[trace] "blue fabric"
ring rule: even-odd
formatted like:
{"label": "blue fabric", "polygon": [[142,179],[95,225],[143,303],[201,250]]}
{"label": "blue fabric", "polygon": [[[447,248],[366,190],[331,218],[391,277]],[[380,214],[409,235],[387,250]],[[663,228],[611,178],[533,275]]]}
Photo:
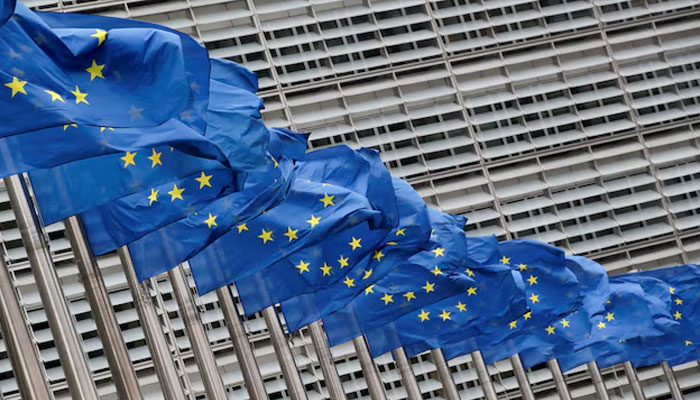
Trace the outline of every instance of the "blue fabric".
{"label": "blue fabric", "polygon": [[[125,28],[101,29],[100,17],[94,17],[95,25],[90,28],[71,27],[53,28],[22,4],[18,4],[13,17],[0,27],[0,53],[5,55],[0,60],[0,79],[3,101],[0,116],[4,122],[0,128],[0,137],[49,127],[70,124],[119,127],[157,126],[182,112],[188,105],[191,91],[185,75],[185,65],[181,40],[176,34],[151,28]],[[98,67],[91,73],[85,70],[94,65]]]}
{"label": "blue fabric", "polygon": [[[246,223],[246,229],[241,228],[233,229],[191,260],[190,263],[199,292],[204,293],[254,274],[279,262],[298,251],[366,222],[371,229],[381,229],[396,224],[396,204],[388,171],[382,166],[376,152],[369,150],[354,151],[344,146],[340,146],[310,153],[297,163],[294,181],[288,196],[276,206]],[[328,203],[321,202],[325,198],[333,199]],[[273,238],[265,242],[264,235]],[[144,254],[149,251],[150,247],[144,247]],[[295,234],[283,235],[291,231]]]}
{"label": "blue fabric", "polygon": [[[398,265],[403,265],[407,259],[421,249],[429,249],[430,225],[427,206],[409,184],[402,180],[394,178],[393,183],[399,215],[398,225],[387,235],[382,238],[381,243],[376,246],[367,246],[375,241],[369,236],[354,236],[362,241],[362,248],[358,248],[354,251],[349,247],[342,254],[346,259],[347,266],[343,267],[338,256],[334,265],[338,274],[331,284],[318,291],[290,298],[282,303],[282,308],[289,331],[295,331],[311,322],[316,321],[348,304],[355,297],[363,293],[368,285],[388,274]],[[343,238],[346,247],[352,239],[354,232],[350,231]],[[352,287],[345,283],[345,279],[352,279]],[[365,278],[365,271],[372,271],[371,275]],[[376,251],[381,252],[382,256],[375,256]]]}
{"label": "blue fabric", "polygon": [[0,0],[0,26],[2,26],[12,15],[15,9],[16,5],[16,1],[12,0]]}

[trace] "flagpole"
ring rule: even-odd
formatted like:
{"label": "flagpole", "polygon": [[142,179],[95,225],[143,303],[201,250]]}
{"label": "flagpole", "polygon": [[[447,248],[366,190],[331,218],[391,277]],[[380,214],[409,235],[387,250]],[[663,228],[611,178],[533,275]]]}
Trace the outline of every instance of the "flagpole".
{"label": "flagpole", "polygon": [[558,362],[555,358],[547,362],[547,366],[552,374],[557,392],[559,396],[560,400],[572,400],[571,394],[568,389],[564,375],[562,372]]}
{"label": "flagpole", "polygon": [[274,306],[269,306],[262,311],[273,345],[278,360],[280,365],[289,395],[292,400],[303,400],[307,399],[304,386],[294,360],[292,352],[283,330],[276,310]]}
{"label": "flagpole", "polygon": [[41,235],[38,217],[30,205],[27,187],[23,179],[17,175],[4,178],[10,201],[28,257],[53,338],[66,379],[70,394],[73,399],[88,400],[99,398],[86,358],[86,354],[82,349],[80,340],[54,265],[49,252],[46,237]]}
{"label": "flagpole", "polygon": [[422,395],[414,372],[412,368],[411,363],[404,350],[403,347],[399,347],[392,351],[395,360],[400,372],[404,386],[406,390],[408,400],[422,400]]}
{"label": "flagpole", "polygon": [[375,363],[370,354],[369,349],[365,340],[364,335],[353,338],[353,343],[360,362],[361,368],[372,400],[387,400],[387,399],[383,384]]}
{"label": "flagpole", "polygon": [[512,356],[511,355],[510,360],[514,370],[515,376],[521,392],[523,400],[536,400],[528,377],[526,371],[518,354],[516,354]]}
{"label": "flagpole", "polygon": [[82,282],[85,288],[85,293],[91,309],[103,348],[119,399],[142,399],[139,383],[135,372],[114,311],[110,302],[108,293],[99,267],[90,248],[87,243],[84,231],[78,217],[73,216],[63,221],[67,236],[70,242]]}
{"label": "flagpole", "polygon": [[459,393],[453,379],[452,374],[443,353],[440,349],[433,349],[431,352],[431,356],[436,367],[443,389],[443,396],[447,400],[460,400]]}
{"label": "flagpole", "polygon": [[161,389],[166,400],[186,400],[184,390],[161,325],[152,302],[151,297],[145,285],[139,284],[127,246],[117,249],[133,299],[151,356]]}
{"label": "flagpole", "polygon": [[246,389],[250,398],[256,400],[260,400],[268,398],[262,377],[244,327],[241,321],[237,310],[229,287],[225,286],[216,290],[217,297],[225,319],[231,338],[239,365],[243,375]]}
{"label": "flagpole", "polygon": [[331,399],[345,400],[346,397],[330,348],[328,341],[320,321],[315,321],[308,325],[311,337],[322,371],[326,385]]}
{"label": "flagpole", "polygon": [[204,386],[207,398],[213,400],[227,400],[228,398],[210,343],[201,321],[199,313],[195,305],[182,265],[179,265],[168,272],[168,276],[171,282],[173,290],[185,327]]}
{"label": "flagpole", "polygon": [[624,362],[623,366],[633,393],[635,400],[646,400],[643,390],[635,370],[631,362]]}
{"label": "flagpole", "polygon": [[589,362],[587,364],[591,377],[594,386],[599,400],[609,400],[609,396],[601,373],[596,362],[595,361]]}
{"label": "flagpole", "polygon": [[23,313],[7,266],[5,262],[4,254],[0,254],[0,326],[14,376],[17,381],[20,397],[27,400],[41,400],[53,398],[43,366],[39,356],[38,350],[33,341]]}
{"label": "flagpole", "polygon": [[661,363],[663,371],[669,385],[672,397],[673,400],[683,400],[683,395],[677,380],[673,371],[667,361]]}
{"label": "flagpole", "polygon": [[489,373],[486,365],[480,351],[477,350],[471,353],[471,356],[474,363],[477,371],[477,375],[480,382],[483,393],[486,400],[497,400],[498,397]]}

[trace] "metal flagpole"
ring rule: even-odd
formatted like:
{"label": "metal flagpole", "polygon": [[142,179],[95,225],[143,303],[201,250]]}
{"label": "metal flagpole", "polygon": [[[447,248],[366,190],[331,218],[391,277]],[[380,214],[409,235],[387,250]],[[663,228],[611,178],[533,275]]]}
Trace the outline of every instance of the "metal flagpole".
{"label": "metal flagpole", "polygon": [[677,380],[673,371],[668,362],[664,361],[661,365],[665,376],[669,385],[672,397],[673,400],[683,400],[683,395]]}
{"label": "metal flagpole", "polygon": [[275,351],[277,357],[280,364],[289,395],[292,400],[298,400],[307,399],[304,386],[299,373],[295,364],[291,349],[283,331],[277,312],[274,306],[269,306],[262,311]]}
{"label": "metal flagpole", "polygon": [[547,362],[547,365],[553,377],[556,389],[561,400],[572,400],[571,394],[568,389],[564,375],[562,372],[557,360],[554,359]]}
{"label": "metal flagpole", "polygon": [[25,317],[21,309],[9,271],[4,259],[4,254],[0,254],[0,326],[13,373],[17,381],[20,397],[27,400],[37,400],[52,399],[53,397],[48,386],[48,381],[37,349],[33,342]]}
{"label": "metal flagpole", "polygon": [[436,366],[440,381],[441,381],[443,389],[443,397],[447,400],[460,400],[460,397],[457,388],[455,384],[450,370],[444,355],[440,349],[434,349],[430,351],[433,361]]}
{"label": "metal flagpole", "polygon": [[322,371],[326,385],[329,391],[330,399],[339,400],[347,399],[337,370],[333,358],[328,341],[320,321],[315,321],[308,325],[311,337]]}
{"label": "metal flagpole", "polygon": [[233,300],[230,288],[227,286],[216,290],[217,297],[225,319],[231,338],[239,365],[242,372],[247,392],[252,400],[259,400],[266,399],[267,395],[263,381],[244,327],[241,321]]}
{"label": "metal flagpole", "polygon": [[370,398],[373,400],[387,400],[384,386],[376,366],[371,356],[363,335],[353,339],[353,343],[360,362],[362,371],[369,390]]}
{"label": "metal flagpole", "polygon": [[26,184],[20,176],[14,175],[4,179],[12,208],[15,214],[22,239],[27,252],[32,271],[47,317],[72,399],[99,399],[86,358],[86,354],[81,347],[81,343],[55,268],[51,259],[46,238],[41,234],[38,216],[30,205],[28,192]]}
{"label": "metal flagpole", "polygon": [[146,340],[160,385],[166,400],[187,400],[173,358],[151,299],[150,295],[145,287],[139,284],[127,246],[119,247],[118,252],[134,302]]}
{"label": "metal flagpole", "polygon": [[142,399],[137,376],[132,365],[117,319],[109,299],[108,293],[99,267],[87,242],[81,223],[75,215],[63,221],[73,251],[81,279],[85,288],[85,293],[95,320],[96,326],[118,395],[119,399]]}
{"label": "metal flagpole", "polygon": [[168,271],[168,276],[171,282],[173,290],[195,358],[204,386],[207,398],[213,400],[226,400],[228,397],[209,341],[201,321],[199,313],[197,309],[184,273],[183,266],[180,265]]}
{"label": "metal flagpole", "polygon": [[643,390],[635,370],[631,362],[624,362],[623,366],[633,393],[635,400],[646,400]]}
{"label": "metal flagpole", "polygon": [[403,348],[400,347],[392,351],[395,360],[400,372],[404,386],[406,390],[408,400],[422,400],[422,395],[416,377],[412,368],[411,363]]}
{"label": "metal flagpole", "polygon": [[595,361],[587,363],[588,368],[590,372],[592,381],[594,385],[599,400],[609,400],[608,393],[601,373],[596,362]]}
{"label": "metal flagpole", "polygon": [[510,360],[513,367],[515,376],[521,392],[523,400],[535,400],[535,397],[526,371],[518,354],[516,354],[512,356],[511,355]]}
{"label": "metal flagpole", "polygon": [[486,365],[480,351],[471,352],[471,356],[476,368],[479,381],[486,400],[497,400],[497,394],[492,381]]}

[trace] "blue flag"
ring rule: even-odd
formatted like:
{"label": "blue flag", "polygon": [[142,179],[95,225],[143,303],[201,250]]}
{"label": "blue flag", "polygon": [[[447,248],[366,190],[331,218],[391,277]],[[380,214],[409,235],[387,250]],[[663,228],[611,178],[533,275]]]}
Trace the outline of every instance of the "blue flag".
{"label": "blue flag", "polygon": [[0,27],[11,17],[16,5],[16,1],[12,0],[0,0]]}
{"label": "blue flag", "polygon": [[377,329],[368,331],[366,335],[372,355],[377,356],[402,345],[410,357],[429,349],[442,347],[443,343],[462,340],[466,337],[484,335],[500,325],[497,321],[509,321],[523,314],[526,308],[523,286],[519,275],[500,263],[497,238],[493,237],[467,237],[467,250],[468,267],[464,271],[466,275],[474,280],[474,289],[421,308]]}
{"label": "blue flag", "polygon": [[188,105],[191,91],[186,80],[182,45],[179,37],[171,33],[148,28],[102,29],[99,24],[90,28],[67,28],[53,29],[22,4],[18,4],[13,15],[0,29],[0,82],[3,90],[4,105],[0,110],[0,116],[4,122],[0,128],[0,137],[49,127],[70,124],[119,127],[138,126],[157,126],[182,112]]}
{"label": "blue flag", "polygon": [[[391,272],[397,265],[401,265],[419,249],[429,249],[430,224],[427,207],[422,199],[407,182],[393,177],[393,183],[399,215],[398,226],[381,238],[381,242],[375,246],[370,245],[374,240],[360,232],[348,231],[341,242],[345,247],[337,256],[337,264],[333,265],[330,273],[336,273],[332,283],[314,292],[290,298],[282,303],[282,308],[289,331],[295,331],[312,322],[318,320],[347,305],[352,299],[366,291],[372,291],[374,288],[368,290],[370,284]],[[332,261],[334,255],[329,242],[325,240],[324,254],[328,254]],[[254,295],[246,292],[246,300],[250,300]],[[239,292],[246,290],[240,284]]]}
{"label": "blue flag", "polygon": [[[376,168],[381,162],[376,152],[369,150],[355,151],[343,146],[311,152],[296,164],[295,179],[285,200],[258,217],[237,226],[189,262],[200,293],[204,293],[264,270],[299,250],[320,242],[366,221],[371,229],[395,225],[396,205],[390,182],[390,176],[385,168]],[[296,271],[311,272],[305,260],[295,264]],[[144,246],[144,252],[151,250]],[[368,194],[375,191],[379,194]]]}

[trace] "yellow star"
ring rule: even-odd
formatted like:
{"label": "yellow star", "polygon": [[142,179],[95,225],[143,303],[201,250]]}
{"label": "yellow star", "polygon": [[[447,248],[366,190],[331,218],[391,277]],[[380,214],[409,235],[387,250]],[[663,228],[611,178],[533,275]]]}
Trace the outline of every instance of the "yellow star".
{"label": "yellow star", "polygon": [[509,264],[510,260],[511,259],[505,256],[502,256],[501,260],[500,260],[502,264]]}
{"label": "yellow star", "polygon": [[322,276],[330,276],[332,267],[326,263],[324,261],[324,263],[320,268],[322,272]]}
{"label": "yellow star", "polygon": [[385,244],[390,245],[397,245],[397,242],[393,241],[389,241]]}
{"label": "yellow star", "polygon": [[13,76],[12,82],[8,83],[5,84],[5,86],[11,89],[11,97],[14,98],[17,93],[21,93],[25,95],[27,95],[27,93],[24,87],[27,83],[27,81],[21,81],[16,77]]}
{"label": "yellow star", "polygon": [[274,241],[273,237],[272,239],[272,236],[273,230],[267,231],[264,229],[262,229],[262,233],[256,237],[262,238],[261,239],[263,240],[263,244],[265,244],[269,241]]}
{"label": "yellow star", "polygon": [[200,177],[194,179],[199,183],[199,189],[203,189],[205,186],[209,187],[213,187],[210,181],[213,175],[206,175],[202,170]]}
{"label": "yellow star", "polygon": [[299,271],[300,275],[301,274],[304,272],[310,272],[309,267],[310,263],[306,262],[306,263],[302,260],[300,260],[299,264],[295,266]]}
{"label": "yellow star", "polygon": [[294,239],[298,239],[297,233],[298,231],[298,229],[294,230],[290,228],[289,226],[287,232],[283,234],[284,236],[288,237],[289,241],[290,242],[294,240]]}
{"label": "yellow star", "polygon": [[397,229],[395,235],[398,236],[405,236],[405,232],[406,228],[399,228],[401,229]]}
{"label": "yellow star", "polygon": [[522,271],[526,271],[527,269],[527,265],[525,264],[519,264],[519,270]]}
{"label": "yellow star", "polygon": [[329,206],[333,206],[335,205],[333,201],[333,200],[335,196],[333,195],[330,196],[326,193],[324,193],[324,197],[318,200],[324,204],[324,208],[325,208]]}
{"label": "yellow star", "polygon": [[606,324],[603,322],[601,321],[596,325],[599,330],[605,329],[606,328]]}
{"label": "yellow star", "polygon": [[442,274],[442,272],[437,265],[436,265],[433,270],[429,271],[432,273],[436,276],[437,276]]}
{"label": "yellow star", "polygon": [[421,313],[417,316],[420,318],[421,322],[423,322],[427,320],[429,320],[429,314],[431,313],[424,311],[426,310],[421,310]]}
{"label": "yellow star", "polygon": [[105,31],[100,29],[96,29],[96,32],[90,36],[98,39],[98,46],[100,46],[106,39],[108,32]]}
{"label": "yellow star", "polygon": [[685,340],[685,346],[689,346],[693,344],[692,341],[688,340]]}
{"label": "yellow star", "polygon": [[442,319],[442,321],[451,320],[451,316],[450,318],[451,313],[443,309],[440,315],[439,313],[439,315]]}
{"label": "yellow star", "polygon": [[674,316],[674,320],[681,320],[682,318],[682,313],[680,311],[676,311],[673,315]]}
{"label": "yellow star", "polygon": [[62,97],[62,96],[55,92],[50,90],[45,90],[45,92],[51,96],[51,100],[52,102],[59,101],[63,103],[65,103],[65,101]]}
{"label": "yellow star", "polygon": [[465,312],[467,309],[466,310],[466,305],[460,302],[458,302],[457,306],[456,304],[457,309],[461,312]]}
{"label": "yellow star", "polygon": [[546,329],[547,334],[549,335],[553,335],[555,332],[555,327],[550,325]]}
{"label": "yellow star", "polygon": [[273,162],[273,164],[274,168],[278,168],[279,167],[279,163],[277,161],[274,157],[270,157]]}
{"label": "yellow star", "polygon": [[172,190],[167,193],[172,196],[171,197],[171,202],[172,202],[176,199],[184,200],[182,196],[182,194],[185,190],[185,188],[178,188],[176,184],[175,183]]}
{"label": "yellow star", "polygon": [[475,275],[475,274],[471,269],[467,268],[465,271],[466,274],[470,277],[474,277]]}
{"label": "yellow star", "polygon": [[509,322],[509,330],[516,329],[517,327],[517,320],[516,320]]}
{"label": "yellow star", "polygon": [[151,192],[149,196],[147,198],[149,201],[149,206],[158,201],[157,197],[159,193],[159,190],[154,190],[156,189],[151,188]]}
{"label": "yellow star", "polygon": [[529,298],[532,303],[534,304],[539,302],[539,295],[537,295],[533,293]]}
{"label": "yellow star", "polygon": [[342,254],[338,260],[341,269],[348,266],[349,265],[348,260],[350,259],[347,257],[343,257]]}
{"label": "yellow star", "polygon": [[435,284],[427,281],[426,280],[426,284],[423,286],[422,287],[426,292],[427,293],[433,292],[435,290],[434,288]]}
{"label": "yellow star", "polygon": [[615,319],[614,317],[614,313],[612,313],[608,312],[605,317],[605,319],[609,322]]}
{"label": "yellow star", "polygon": [[249,230],[246,223],[242,223],[244,224],[237,225],[237,229],[239,234],[243,232],[243,231],[247,231]]}
{"label": "yellow star", "polygon": [[405,297],[407,302],[410,302],[411,300],[416,298],[414,292],[410,291],[403,294],[403,297]]}
{"label": "yellow star", "polygon": [[306,220],[306,222],[310,224],[312,228],[319,224],[321,219],[321,217],[316,217],[312,214],[309,220]]}
{"label": "yellow star", "polygon": [[523,316],[525,320],[529,320],[532,316],[532,311],[527,311],[529,312],[526,312]]}
{"label": "yellow star", "polygon": [[107,127],[104,126],[100,127],[100,133],[104,132],[105,130],[109,130],[113,132],[115,131],[113,127]]}
{"label": "yellow star", "polygon": [[375,284],[373,284],[365,288],[365,295],[373,294],[374,292],[373,290],[375,286]]}
{"label": "yellow star", "polygon": [[674,293],[675,295],[675,288],[670,286],[669,287],[669,293],[673,295]]}
{"label": "yellow star", "polygon": [[376,261],[381,262],[381,258],[385,256],[384,255],[381,249],[379,250],[375,250],[372,258],[378,260]]}
{"label": "yellow star", "polygon": [[560,322],[563,328],[571,327],[570,326],[570,321],[564,318]]}
{"label": "yellow star", "polygon": [[70,127],[76,128],[78,127],[76,123],[71,123],[69,124],[65,124],[63,127],[63,131],[65,131]]}
{"label": "yellow star", "polygon": [[162,165],[161,159],[160,158],[162,154],[162,152],[156,152],[154,148],[152,150],[152,155],[148,157],[147,158],[152,161],[152,165],[151,168],[153,168],[157,165]]}
{"label": "yellow star", "polygon": [[357,249],[357,248],[361,248],[361,242],[362,238],[355,238],[353,235],[351,242],[348,243],[351,247],[353,251]]}
{"label": "yellow star", "polygon": [[77,98],[75,100],[76,104],[84,103],[89,105],[89,102],[85,98],[89,95],[86,93],[82,93],[77,85],[76,84],[75,90],[70,92],[71,93]]}
{"label": "yellow star", "polygon": [[124,161],[124,168],[126,168],[130,165],[134,165],[135,167],[135,161],[134,159],[137,153],[137,152],[132,153],[127,151],[126,155],[120,158],[120,159]]}
{"label": "yellow star", "polygon": [[444,256],[444,253],[445,249],[439,247],[430,251],[435,254],[435,257]]}
{"label": "yellow star", "polygon": [[530,285],[530,286],[534,285],[538,283],[537,281],[537,277],[531,274],[527,280]]}
{"label": "yellow star", "polygon": [[373,270],[374,269],[368,269],[370,270],[365,270],[363,276],[362,280],[365,280],[372,276]]}
{"label": "yellow star", "polygon": [[105,66],[103,63],[102,65],[98,65],[95,60],[92,60],[92,65],[88,68],[84,70],[89,73],[90,73],[90,80],[92,81],[96,78],[100,78],[105,79],[102,73],[102,69],[103,70]]}
{"label": "yellow star", "polygon": [[473,287],[471,287],[467,289],[468,297],[473,295],[477,295],[477,288]]}
{"label": "yellow star", "polygon": [[216,222],[216,220],[217,216],[210,213],[208,213],[208,219],[206,220],[205,221],[209,229],[213,228],[211,227],[214,226],[218,226]]}
{"label": "yellow star", "polygon": [[683,300],[679,298],[676,298],[674,301],[676,305],[683,305]]}
{"label": "yellow star", "polygon": [[387,305],[394,302],[393,297],[394,296],[387,293],[385,293],[384,296],[381,297],[380,300],[384,301],[385,305]]}
{"label": "yellow star", "polygon": [[349,278],[349,276],[342,282],[347,285],[348,288],[353,287],[355,286],[354,281],[354,279]]}

